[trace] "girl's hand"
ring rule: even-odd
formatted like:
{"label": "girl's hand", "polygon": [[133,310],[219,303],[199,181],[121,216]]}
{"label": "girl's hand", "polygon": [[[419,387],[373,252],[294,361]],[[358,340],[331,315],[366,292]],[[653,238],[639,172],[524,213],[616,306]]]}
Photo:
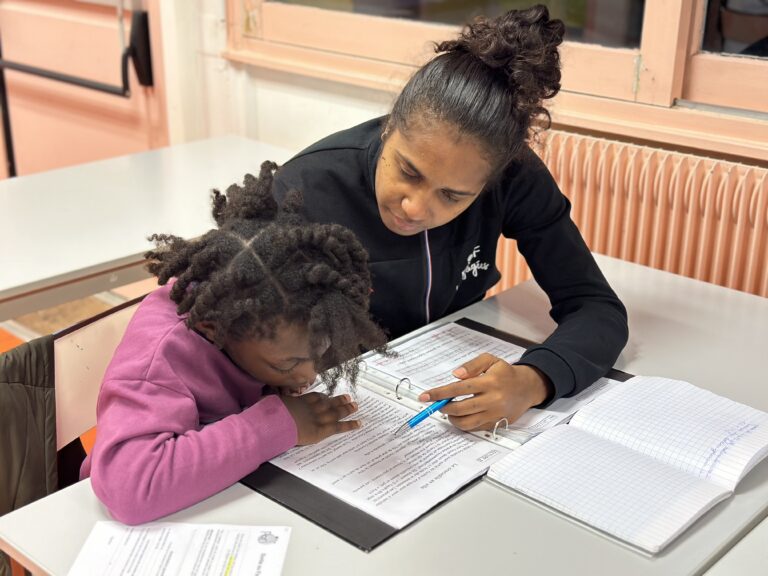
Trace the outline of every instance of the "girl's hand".
{"label": "girl's hand", "polygon": [[300,396],[306,392],[309,388],[309,384],[298,388],[281,387],[277,388],[277,392],[282,396]]}
{"label": "girl's hand", "polygon": [[281,398],[296,423],[298,434],[297,445],[303,445],[316,443],[334,434],[351,431],[360,428],[361,424],[358,420],[341,420],[358,410],[358,406],[349,395],[330,397],[315,391],[298,397],[290,396],[282,396]]}
{"label": "girl's hand", "polygon": [[456,369],[453,373],[460,381],[428,390],[419,396],[419,401],[436,401],[446,398],[472,395],[468,398],[450,402],[440,411],[449,416],[449,421],[458,428],[467,431],[483,429],[492,429],[500,419],[506,418],[510,424],[518,418],[529,408],[545,401],[551,393],[551,384],[546,376],[536,368],[524,365],[511,365],[489,353],[484,353]]}

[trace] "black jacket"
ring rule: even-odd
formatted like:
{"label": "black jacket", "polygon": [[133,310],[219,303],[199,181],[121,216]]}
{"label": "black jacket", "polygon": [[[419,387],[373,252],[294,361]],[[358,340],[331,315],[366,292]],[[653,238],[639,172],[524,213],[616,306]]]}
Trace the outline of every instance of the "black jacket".
{"label": "black jacket", "polygon": [[58,489],[58,479],[56,465],[56,419],[54,386],[53,337],[47,336],[21,345],[0,355],[0,453],[2,457],[0,468],[0,515],[20,507]]}
{"label": "black jacket", "polygon": [[[57,452],[54,350],[54,336],[41,337],[20,345],[0,355],[0,515],[10,512],[77,481],[79,468],[85,454],[78,439]],[[4,554],[0,552],[0,575],[10,574],[10,567]]]}
{"label": "black jacket", "polygon": [[[274,185],[279,199],[292,187],[304,193],[304,211],[311,221],[339,223],[353,230],[369,252],[374,289],[370,308],[373,316],[394,338],[483,299],[485,293],[501,276],[494,263],[499,235],[515,239],[537,282],[548,295],[552,305],[551,315],[559,326],[543,344],[530,348],[519,362],[537,367],[549,377],[555,389],[555,398],[579,392],[607,372],[626,343],[628,331],[625,309],[602,275],[570,216],[570,205],[539,158],[531,150],[521,162],[513,163],[494,183],[490,183],[472,205],[453,221],[415,236],[400,236],[388,230],[381,220],[374,193],[375,169],[382,145],[381,135],[384,117],[329,136],[304,150],[279,169]],[[428,291],[426,241],[429,245],[433,282]]]}
{"label": "black jacket", "polygon": [[[56,462],[56,428],[54,386],[53,337],[47,336],[16,347],[0,356],[0,515],[12,511],[56,490],[58,486]],[[4,555],[0,552],[0,574],[11,574],[10,567]]]}

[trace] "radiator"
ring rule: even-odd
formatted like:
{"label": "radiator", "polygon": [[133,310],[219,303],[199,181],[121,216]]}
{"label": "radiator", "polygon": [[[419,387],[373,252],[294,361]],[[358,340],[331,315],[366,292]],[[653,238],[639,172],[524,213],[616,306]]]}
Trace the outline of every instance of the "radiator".
{"label": "radiator", "polygon": [[[564,193],[573,202],[572,216],[592,251],[762,296],[768,296],[768,169],[557,131],[550,131],[538,151]],[[530,273],[513,240],[501,238],[497,255],[497,265],[502,273],[502,279],[488,294],[494,294],[529,278]]]}

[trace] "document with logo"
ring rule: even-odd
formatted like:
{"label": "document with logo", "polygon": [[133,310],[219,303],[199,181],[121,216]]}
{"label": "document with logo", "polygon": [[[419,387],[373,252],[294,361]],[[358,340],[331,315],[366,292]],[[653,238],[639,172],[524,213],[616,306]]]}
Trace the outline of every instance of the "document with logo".
{"label": "document with logo", "polygon": [[250,526],[161,522],[149,523],[138,526],[127,526],[119,522],[101,521],[96,523],[67,576],[92,576],[149,575],[184,576],[192,574],[199,576],[225,575],[230,576],[280,576],[291,528],[283,526]]}

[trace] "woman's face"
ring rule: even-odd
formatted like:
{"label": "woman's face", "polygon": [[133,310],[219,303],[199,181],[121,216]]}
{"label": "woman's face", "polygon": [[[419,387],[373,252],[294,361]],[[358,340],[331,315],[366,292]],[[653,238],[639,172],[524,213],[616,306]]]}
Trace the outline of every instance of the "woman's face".
{"label": "woman's face", "polygon": [[375,190],[378,207],[383,222],[390,231],[403,236],[415,235],[426,229],[436,228],[452,220],[468,208],[481,192],[491,173],[491,165],[484,157],[479,143],[473,137],[463,136],[449,124],[439,123],[426,127],[421,123],[413,123],[407,134],[394,130],[385,140],[375,173]]}

